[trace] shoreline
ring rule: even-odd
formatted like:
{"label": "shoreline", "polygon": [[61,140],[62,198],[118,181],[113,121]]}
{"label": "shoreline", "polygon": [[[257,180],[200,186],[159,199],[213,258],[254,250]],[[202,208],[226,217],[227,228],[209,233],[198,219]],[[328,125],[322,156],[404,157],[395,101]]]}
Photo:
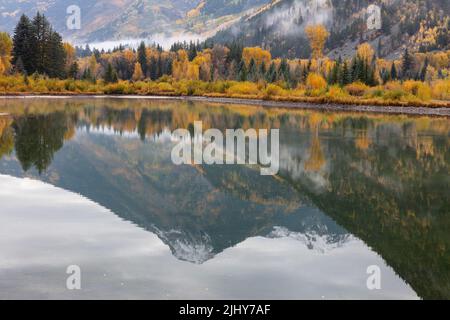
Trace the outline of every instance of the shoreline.
{"label": "shoreline", "polygon": [[357,105],[333,103],[324,103],[281,101],[267,100],[257,99],[197,96],[163,96],[123,95],[114,95],[82,94],[72,95],[68,94],[62,95],[28,95],[0,95],[0,100],[17,99],[132,99],[155,100],[166,100],[187,101],[242,105],[260,106],[266,108],[300,109],[311,110],[337,112],[350,112],[375,113],[405,115],[433,116],[450,117],[450,108],[403,106],[391,106]]}

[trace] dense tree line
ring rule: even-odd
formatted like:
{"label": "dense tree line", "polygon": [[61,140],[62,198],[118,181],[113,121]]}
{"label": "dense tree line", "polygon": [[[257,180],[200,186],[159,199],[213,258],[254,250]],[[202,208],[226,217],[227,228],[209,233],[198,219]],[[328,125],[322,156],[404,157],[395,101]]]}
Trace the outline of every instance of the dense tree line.
{"label": "dense tree line", "polygon": [[38,14],[31,20],[25,15],[22,16],[15,30],[13,40],[13,64],[17,71],[27,74],[39,73],[48,75],[50,77],[57,77],[61,78],[65,76],[65,71],[66,55],[61,37],[52,27],[44,15]]}
{"label": "dense tree line", "polygon": [[[273,58],[270,51],[257,47],[245,47],[241,41],[233,41],[224,45],[211,42],[176,42],[167,51],[157,44],[148,45],[142,42],[136,49],[122,45],[107,51],[86,47],[74,47],[67,43],[63,43],[60,35],[55,32],[45,17],[38,13],[32,21],[23,14],[15,30],[12,42],[7,34],[0,34],[0,74],[11,72],[21,73],[25,75],[39,74],[54,78],[68,78],[86,80],[95,83],[100,79],[107,83],[115,83],[121,80],[136,81],[150,80],[155,81],[164,77],[178,81],[183,80],[200,80],[206,82],[215,82],[223,80],[269,84],[274,83],[284,88],[296,88],[300,85],[306,85],[310,74],[315,81],[321,77],[326,84],[344,86],[356,82],[369,86],[384,84],[392,80],[406,80],[410,79],[428,81],[449,76],[449,55],[445,52],[429,54],[411,53],[407,48],[399,61],[382,60],[369,43],[361,43],[352,59],[339,58],[334,61],[323,55],[330,35],[325,27],[321,25],[307,26],[306,36],[310,44],[311,54],[310,59]],[[8,65],[11,59],[13,68]]]}

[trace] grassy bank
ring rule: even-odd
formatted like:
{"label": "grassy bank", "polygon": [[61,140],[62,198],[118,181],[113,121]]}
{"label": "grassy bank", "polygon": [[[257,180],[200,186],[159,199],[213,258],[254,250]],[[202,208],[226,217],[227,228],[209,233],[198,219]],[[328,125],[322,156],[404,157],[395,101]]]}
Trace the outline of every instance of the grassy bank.
{"label": "grassy bank", "polygon": [[273,84],[246,82],[227,81],[207,82],[195,80],[184,80],[176,81],[168,77],[162,78],[158,81],[140,81],[136,82],[122,81],[115,83],[106,83],[102,81],[63,80],[40,77],[7,76],[9,77],[0,77],[0,95],[117,95],[170,96],[190,96],[250,99],[259,99],[273,101],[314,103],[319,104],[327,104],[332,103],[350,105],[397,106],[422,107],[450,107],[450,80],[437,80],[430,83],[409,80],[404,82],[395,81],[374,87],[369,87],[361,83],[353,83],[344,87],[334,86],[328,86],[323,79],[311,77],[305,84],[293,89],[284,87],[283,83]]}

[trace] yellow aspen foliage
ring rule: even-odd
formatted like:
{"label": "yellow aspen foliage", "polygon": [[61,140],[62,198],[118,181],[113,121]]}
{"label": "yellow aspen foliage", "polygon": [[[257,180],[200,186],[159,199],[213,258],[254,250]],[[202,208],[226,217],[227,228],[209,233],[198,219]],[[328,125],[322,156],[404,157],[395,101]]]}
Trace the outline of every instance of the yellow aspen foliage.
{"label": "yellow aspen foliage", "polygon": [[173,61],[172,70],[172,75],[174,79],[179,80],[184,79],[187,73],[188,63],[189,63],[186,52],[183,50],[179,50],[177,53],[177,59]]}
{"label": "yellow aspen foliage", "polygon": [[309,40],[312,51],[312,58],[319,59],[323,57],[323,51],[326,41],[329,36],[329,33],[324,25],[319,24],[317,25],[310,25],[305,28],[305,32]]}
{"label": "yellow aspen foliage", "polygon": [[358,56],[369,64],[372,63],[372,62],[375,52],[371,45],[368,43],[364,43],[360,45],[359,45],[357,49],[357,54]]}
{"label": "yellow aspen foliage", "polygon": [[327,58],[323,61],[321,69],[323,73],[327,76],[329,75],[336,64],[336,62]]}
{"label": "yellow aspen foliage", "polygon": [[272,57],[270,52],[266,50],[264,50],[259,47],[248,47],[243,49],[243,52],[242,57],[244,61],[247,66],[249,65],[252,59],[255,61],[256,65],[260,65],[264,62],[266,66],[269,66],[271,62]]}
{"label": "yellow aspen foliage", "polygon": [[199,80],[199,66],[193,63],[188,63],[187,73],[186,75],[186,79],[191,80]]}
{"label": "yellow aspen foliage", "polygon": [[11,53],[13,44],[11,39],[8,34],[4,32],[0,32],[0,74],[3,74],[10,70],[11,64]]}
{"label": "yellow aspen foliage", "polygon": [[310,156],[309,158],[304,164],[305,171],[310,172],[318,172],[323,168],[326,163],[326,160],[325,155],[322,149],[320,139],[317,133],[313,138],[312,144],[310,150]]}
{"label": "yellow aspen foliage", "polygon": [[172,75],[174,79],[179,80],[199,80],[200,74],[200,66],[194,62],[189,62],[188,55],[185,50],[179,50],[177,53],[177,59],[173,62],[172,69]]}
{"label": "yellow aspen foliage", "polygon": [[138,61],[137,63],[135,63],[134,71],[132,79],[134,80],[132,81],[139,81],[144,79],[144,77],[141,65]]}
{"label": "yellow aspen foliage", "polygon": [[96,58],[95,55],[92,55],[89,60],[89,68],[93,76],[97,77],[98,69],[99,71],[99,66]]}
{"label": "yellow aspen foliage", "polygon": [[66,42],[63,45],[66,56],[66,69],[68,70],[76,60],[76,51],[74,47],[70,44]]}
{"label": "yellow aspen foliage", "polygon": [[198,54],[196,58],[194,59],[192,63],[193,63],[199,67],[199,79],[205,81],[209,81],[211,78],[211,66],[212,58],[211,51],[212,50],[208,49]]}
{"label": "yellow aspen foliage", "polygon": [[320,71],[319,68],[319,64],[318,60],[314,59],[311,59],[310,61],[311,65],[310,63],[310,69],[312,72],[316,72],[316,73]]}
{"label": "yellow aspen foliage", "polygon": [[177,52],[178,60],[183,61],[183,62],[188,60],[188,55],[186,51],[181,49]]}
{"label": "yellow aspen foliage", "polygon": [[0,75],[3,75],[4,74],[6,69],[2,61],[2,59],[0,59]]}
{"label": "yellow aspen foliage", "polygon": [[134,52],[130,50],[125,50],[123,54],[124,58],[129,62],[133,62],[135,60],[136,56]]}
{"label": "yellow aspen foliage", "polygon": [[319,74],[315,73],[310,73],[307,78],[306,83],[307,89],[312,90],[322,90],[327,88],[327,83],[325,79]]}

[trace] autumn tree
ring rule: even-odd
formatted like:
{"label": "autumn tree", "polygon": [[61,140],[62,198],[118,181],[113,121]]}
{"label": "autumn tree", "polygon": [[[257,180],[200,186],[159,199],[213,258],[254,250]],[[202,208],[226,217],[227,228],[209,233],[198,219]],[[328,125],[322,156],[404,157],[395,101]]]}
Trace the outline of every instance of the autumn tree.
{"label": "autumn tree", "polygon": [[134,81],[139,81],[144,79],[144,76],[141,65],[139,62],[136,62],[135,64],[134,71],[132,79]]}
{"label": "autumn tree", "polygon": [[4,74],[5,72],[9,71],[11,64],[11,59],[12,41],[8,34],[4,32],[0,32],[0,75]]}
{"label": "autumn tree", "polygon": [[252,60],[253,59],[256,66],[258,67],[263,63],[265,63],[265,65],[270,65],[272,58],[270,52],[266,50],[264,50],[258,47],[248,47],[243,49],[242,56],[247,68],[248,68]]}
{"label": "autumn tree", "polygon": [[73,66],[76,61],[76,51],[74,47],[69,43],[65,42],[63,45],[66,59],[65,69],[66,69],[68,73],[69,71]]}
{"label": "autumn tree", "polygon": [[357,49],[357,55],[369,65],[372,63],[374,56],[375,52],[371,45],[368,43],[364,43],[360,45],[359,45]]}
{"label": "autumn tree", "polygon": [[326,41],[329,37],[329,33],[325,27],[325,26],[319,24],[317,25],[310,25],[305,28],[305,32],[309,40],[312,53],[312,57],[315,59],[319,59],[323,57],[323,51]]}

